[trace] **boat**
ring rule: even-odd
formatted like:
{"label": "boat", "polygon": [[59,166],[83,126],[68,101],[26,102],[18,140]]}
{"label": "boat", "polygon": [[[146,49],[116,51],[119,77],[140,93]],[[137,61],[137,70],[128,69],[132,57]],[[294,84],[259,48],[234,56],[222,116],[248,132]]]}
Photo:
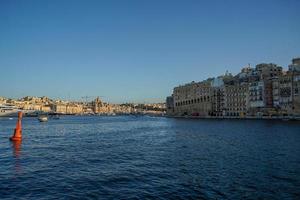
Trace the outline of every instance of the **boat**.
{"label": "boat", "polygon": [[6,104],[4,105],[0,105],[0,117],[16,117],[18,116],[18,112],[21,111],[21,110],[17,108],[17,107],[13,105]]}
{"label": "boat", "polygon": [[39,121],[42,122],[47,122],[48,120],[48,116],[46,115],[40,115],[38,118]]}
{"label": "boat", "polygon": [[24,116],[25,117],[35,112],[35,110],[26,110],[20,109],[16,106],[9,104],[1,104],[0,107],[0,117],[18,117],[18,112],[23,112]]}

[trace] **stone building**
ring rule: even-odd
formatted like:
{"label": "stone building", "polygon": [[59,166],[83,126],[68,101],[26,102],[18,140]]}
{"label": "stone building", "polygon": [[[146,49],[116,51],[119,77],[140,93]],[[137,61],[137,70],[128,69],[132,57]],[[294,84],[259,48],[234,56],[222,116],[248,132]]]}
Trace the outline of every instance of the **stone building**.
{"label": "stone building", "polygon": [[104,103],[103,106],[98,109],[98,113],[101,114],[109,114],[113,113],[113,109],[111,105],[107,103]]}
{"label": "stone building", "polygon": [[296,115],[300,115],[300,70],[299,73],[293,75],[293,101],[292,99],[293,107],[293,114]]}
{"label": "stone building", "polygon": [[265,108],[269,109],[272,108],[273,108],[273,88],[272,83],[273,85],[273,80],[271,79],[267,80],[264,80],[264,104]]}
{"label": "stone building", "polygon": [[51,112],[51,108],[50,105],[44,105],[42,106],[41,107],[41,111],[46,112]]}
{"label": "stone building", "polygon": [[282,113],[285,114],[289,115],[294,114],[299,115],[300,113],[300,92],[299,94],[300,88],[300,72],[291,72],[289,71],[280,77],[278,81],[279,87],[279,96],[278,94],[279,100],[279,106],[281,110]]}
{"label": "stone building", "polygon": [[279,104],[280,108],[284,114],[287,114],[292,112],[292,98],[293,100],[292,93],[292,75],[287,73],[280,77],[279,78]]}
{"label": "stone building", "polygon": [[75,103],[66,103],[58,102],[56,103],[55,103],[50,106],[52,111],[56,113],[63,114],[79,114],[83,113],[83,105]]}
{"label": "stone building", "polygon": [[174,115],[218,116],[231,115],[237,116],[252,115],[282,115],[286,114],[291,115],[300,115],[300,58],[294,58],[289,66],[289,72],[284,72],[281,66],[271,63],[262,63],[255,66],[255,68],[251,68],[250,65],[244,68],[235,77],[228,73],[216,78],[210,78],[205,81],[199,82],[194,82],[173,88]]}
{"label": "stone building", "polygon": [[249,107],[252,108],[263,108],[265,104],[264,103],[264,82],[262,81],[257,81],[255,82],[249,83]]}
{"label": "stone building", "polygon": [[60,103],[58,102],[51,105],[51,110],[56,113],[62,114],[66,114],[67,112],[67,105],[64,103]]}
{"label": "stone building", "polygon": [[206,116],[210,114],[212,110],[211,102],[211,98],[213,89],[210,82],[201,82],[197,83],[193,82],[182,86],[175,87],[173,92],[174,104],[174,113],[177,115],[195,115]]}
{"label": "stone building", "polygon": [[100,113],[101,107],[103,107],[104,104],[103,103],[98,96],[92,103],[92,108],[94,113]]}
{"label": "stone building", "polygon": [[83,113],[83,106],[79,104],[72,103],[68,103],[66,106],[66,114],[79,114]]}
{"label": "stone building", "polygon": [[212,93],[211,102],[212,110],[210,115],[215,116],[223,116],[224,114],[225,107],[224,96],[225,91],[224,90],[224,86],[219,86],[221,87],[215,87],[212,89]]}
{"label": "stone building", "polygon": [[225,86],[224,90],[225,98],[225,115],[228,116],[241,116],[241,117],[246,115],[249,108],[249,89],[248,84],[243,84],[241,85],[229,85]]}
{"label": "stone building", "polygon": [[271,78],[280,76],[282,73],[282,67],[272,63],[262,63],[257,65],[256,64],[255,70],[260,77],[261,80],[266,80]]}
{"label": "stone building", "polygon": [[92,103],[91,106],[92,104],[92,109],[95,114],[110,114],[112,113],[114,109],[113,106],[107,103],[102,102],[98,96]]}
{"label": "stone building", "polygon": [[300,115],[300,93],[299,95],[300,87],[300,58],[294,58],[291,65],[289,65],[289,69],[288,71],[283,73],[277,80],[273,82],[273,97],[276,101],[276,106],[280,109],[281,113],[281,114],[292,115],[292,114],[296,115]]}
{"label": "stone building", "polygon": [[173,96],[168,96],[166,99],[166,109],[167,115],[173,115],[175,110],[174,109],[174,100]]}
{"label": "stone building", "polygon": [[42,106],[44,105],[40,104],[36,104],[38,103],[31,104],[27,102],[26,101],[23,105],[22,109],[27,110],[43,111],[42,110]]}
{"label": "stone building", "polygon": [[280,110],[280,105],[279,98],[280,100],[279,89],[279,77],[277,77],[273,79],[272,82],[272,93],[273,103],[273,107],[278,110],[279,108]]}

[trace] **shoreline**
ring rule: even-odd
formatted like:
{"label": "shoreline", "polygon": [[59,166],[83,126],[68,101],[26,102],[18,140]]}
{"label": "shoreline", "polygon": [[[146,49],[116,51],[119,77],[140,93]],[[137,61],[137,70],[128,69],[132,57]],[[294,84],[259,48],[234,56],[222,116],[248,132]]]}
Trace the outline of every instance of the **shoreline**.
{"label": "shoreline", "polygon": [[259,117],[253,116],[237,117],[233,116],[219,116],[221,117],[213,116],[167,116],[165,117],[172,118],[189,119],[206,119],[223,120],[273,120],[290,121],[300,121],[300,116],[294,117],[289,116],[285,117],[280,116],[276,117],[263,116]]}

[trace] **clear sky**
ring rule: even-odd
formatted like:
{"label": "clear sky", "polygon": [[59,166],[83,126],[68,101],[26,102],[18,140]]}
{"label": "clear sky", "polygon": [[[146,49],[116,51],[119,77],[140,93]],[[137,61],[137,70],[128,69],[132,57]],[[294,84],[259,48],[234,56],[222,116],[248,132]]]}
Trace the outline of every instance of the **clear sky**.
{"label": "clear sky", "polygon": [[177,1],[173,0],[109,0],[105,1],[97,0],[35,0],[0,0],[0,96],[12,97],[33,96],[48,96],[54,98],[74,99],[81,100],[81,96],[102,96],[105,101],[118,103],[123,102],[147,102],[164,101],[165,97],[171,94],[173,87],[187,82],[198,81],[211,77],[224,74],[226,70],[233,73],[239,72],[240,68],[249,64],[254,65],[263,62],[271,62],[281,65],[286,69],[292,58],[300,56],[300,0],[186,0]]}

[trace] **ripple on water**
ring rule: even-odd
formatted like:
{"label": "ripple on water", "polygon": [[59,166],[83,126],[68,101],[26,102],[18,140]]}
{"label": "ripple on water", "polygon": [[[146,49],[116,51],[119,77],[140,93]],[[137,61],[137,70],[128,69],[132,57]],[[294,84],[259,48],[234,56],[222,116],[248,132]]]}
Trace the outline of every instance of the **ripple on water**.
{"label": "ripple on water", "polygon": [[142,117],[77,117],[67,116],[57,120],[51,120],[47,123],[40,123],[34,118],[24,118],[23,125],[23,132],[24,138],[21,145],[17,148],[7,140],[16,123],[12,120],[0,119],[0,133],[8,133],[0,135],[0,199],[100,199],[221,199],[295,199],[300,196],[299,192],[300,184],[300,129],[298,123],[270,123],[265,121],[215,120],[194,120]]}

